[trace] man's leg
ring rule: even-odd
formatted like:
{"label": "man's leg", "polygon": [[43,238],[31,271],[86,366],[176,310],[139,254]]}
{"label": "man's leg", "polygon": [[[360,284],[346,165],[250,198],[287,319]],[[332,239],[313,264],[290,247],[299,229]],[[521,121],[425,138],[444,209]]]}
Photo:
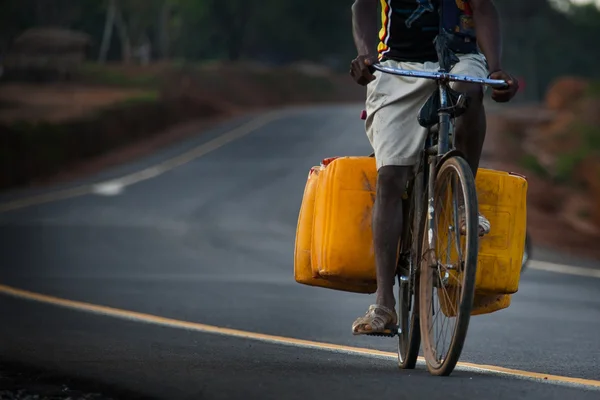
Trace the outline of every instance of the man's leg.
{"label": "man's leg", "polygon": [[461,117],[456,120],[456,146],[464,155],[472,171],[474,176],[476,176],[481,156],[486,134],[486,120],[485,111],[483,103],[483,91],[481,85],[459,82],[455,87],[456,90],[466,94],[470,99],[470,103],[468,109]]}
{"label": "man's leg", "polygon": [[400,166],[382,166],[378,172],[376,194],[372,216],[372,226],[377,280],[376,307],[371,307],[365,317],[357,319],[353,327],[353,332],[362,331],[381,331],[389,322],[398,323],[390,313],[394,313],[395,305],[395,299],[393,291],[398,247],[402,229],[402,195],[412,167]]}
{"label": "man's leg", "polygon": [[[402,195],[425,138],[426,130],[418,125],[417,118],[418,110],[435,88],[435,84],[430,81],[398,77],[387,74],[376,73],[377,79],[367,87],[367,135],[374,149],[378,170],[376,193],[372,217],[372,228],[377,280],[376,303],[370,307],[366,315],[357,319],[352,328],[354,334],[382,331],[390,323],[397,323],[395,308],[394,288],[397,255],[402,226]],[[390,66],[409,68],[411,64],[389,62]],[[423,64],[413,64],[412,68],[423,69]]]}
{"label": "man's leg", "polygon": [[402,227],[402,196],[412,168],[403,166],[384,166],[378,171],[377,188],[373,211],[372,222],[373,238],[377,279],[376,303],[394,310],[395,304],[393,290],[398,248]]}
{"label": "man's leg", "polygon": [[[460,82],[456,82],[451,85],[456,90],[466,94],[470,99],[468,108],[464,114],[456,120],[455,132],[456,136],[456,148],[462,152],[472,171],[475,177],[478,170],[484,142],[486,134],[486,117],[483,102],[484,93],[482,85]],[[458,74],[463,74],[476,77],[485,78],[487,75],[487,70],[483,56],[479,55],[470,55],[461,57],[461,61],[455,66],[452,72]],[[490,232],[491,227],[489,222],[485,216],[479,215],[479,231],[480,235],[484,235]]]}

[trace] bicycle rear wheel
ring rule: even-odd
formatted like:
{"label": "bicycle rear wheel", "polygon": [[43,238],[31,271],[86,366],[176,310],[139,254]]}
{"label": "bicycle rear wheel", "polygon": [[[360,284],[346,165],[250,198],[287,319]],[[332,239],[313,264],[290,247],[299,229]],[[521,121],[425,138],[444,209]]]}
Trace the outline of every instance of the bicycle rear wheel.
{"label": "bicycle rear wheel", "polygon": [[424,211],[423,172],[415,174],[409,193],[409,201],[404,205],[403,232],[401,242],[401,256],[397,275],[399,287],[398,294],[398,322],[399,326],[398,357],[398,366],[403,369],[415,369],[421,342],[419,315],[419,282],[418,267],[421,256],[421,237],[424,226]]}
{"label": "bicycle rear wheel", "polygon": [[[436,175],[433,196],[433,230],[427,228],[422,240],[424,252],[423,261],[420,266],[420,325],[424,353],[428,370],[431,374],[447,376],[452,373],[461,354],[467,333],[474,296],[478,249],[478,204],[474,177],[466,161],[462,157],[454,156],[444,161]],[[464,211],[464,220],[460,218],[459,211],[462,207]],[[429,245],[429,235],[433,241],[433,247]],[[450,329],[444,330],[445,325],[450,325]]]}

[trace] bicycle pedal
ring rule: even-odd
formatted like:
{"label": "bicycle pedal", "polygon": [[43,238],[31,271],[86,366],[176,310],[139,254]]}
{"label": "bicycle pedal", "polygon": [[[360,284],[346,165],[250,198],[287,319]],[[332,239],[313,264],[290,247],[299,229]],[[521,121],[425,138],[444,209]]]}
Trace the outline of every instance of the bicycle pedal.
{"label": "bicycle pedal", "polygon": [[369,333],[365,334],[369,336],[382,337],[393,337],[397,335],[398,335],[399,330],[397,326],[393,326],[393,327],[386,328],[383,332]]}

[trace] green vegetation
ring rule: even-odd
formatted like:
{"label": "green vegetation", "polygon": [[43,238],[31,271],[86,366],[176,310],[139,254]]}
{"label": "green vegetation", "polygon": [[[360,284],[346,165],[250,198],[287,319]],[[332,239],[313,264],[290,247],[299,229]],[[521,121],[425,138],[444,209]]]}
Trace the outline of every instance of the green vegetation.
{"label": "green vegetation", "polygon": [[541,164],[535,155],[527,154],[522,157],[520,161],[520,165],[527,170],[530,171],[540,177],[547,178],[549,174],[545,167]]}
{"label": "green vegetation", "polygon": [[128,98],[116,104],[119,106],[124,107],[133,105],[140,104],[154,103],[159,101],[159,93],[156,91],[148,91],[142,94]]}
{"label": "green vegetation", "polygon": [[580,180],[573,175],[576,169],[584,160],[590,156],[600,157],[600,127],[580,123],[576,123],[569,128],[567,133],[582,138],[582,142],[581,146],[573,151],[562,154],[557,157],[554,176],[555,181],[559,183],[565,183],[576,184]]}
{"label": "green vegetation", "polygon": [[573,172],[581,162],[585,159],[588,154],[587,149],[581,148],[573,152],[559,155],[556,161],[554,177],[555,182],[560,183],[573,183],[577,180],[573,176]]}
{"label": "green vegetation", "polygon": [[584,139],[585,144],[590,150],[595,151],[600,151],[600,126],[594,125],[584,125],[581,129],[581,133]]}
{"label": "green vegetation", "polygon": [[78,79],[87,82],[100,85],[121,87],[128,88],[157,88],[161,85],[161,80],[159,76],[151,71],[147,72],[139,71],[134,75],[125,73],[114,68],[109,68],[100,64],[88,62],[81,66],[77,71]]}
{"label": "green vegetation", "polygon": [[588,220],[591,216],[591,212],[589,210],[585,209],[579,209],[577,213],[577,216],[582,219],[584,220]]}
{"label": "green vegetation", "polygon": [[586,91],[586,95],[593,98],[600,98],[600,80],[596,80],[591,82]]}

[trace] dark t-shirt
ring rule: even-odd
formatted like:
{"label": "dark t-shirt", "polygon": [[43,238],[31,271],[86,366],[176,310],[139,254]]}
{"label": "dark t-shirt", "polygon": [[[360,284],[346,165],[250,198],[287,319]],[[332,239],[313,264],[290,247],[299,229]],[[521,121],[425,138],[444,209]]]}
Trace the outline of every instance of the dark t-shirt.
{"label": "dark t-shirt", "polygon": [[[452,25],[450,29],[457,34],[474,37],[471,13],[468,0],[381,0],[382,8],[382,27],[379,34],[380,41],[378,51],[381,57],[401,61],[413,61],[417,62],[438,61],[434,41],[439,32],[440,26],[440,19],[439,8],[442,1],[449,7],[456,7],[447,15],[454,19],[445,25]],[[455,19],[457,26],[453,26]]]}

